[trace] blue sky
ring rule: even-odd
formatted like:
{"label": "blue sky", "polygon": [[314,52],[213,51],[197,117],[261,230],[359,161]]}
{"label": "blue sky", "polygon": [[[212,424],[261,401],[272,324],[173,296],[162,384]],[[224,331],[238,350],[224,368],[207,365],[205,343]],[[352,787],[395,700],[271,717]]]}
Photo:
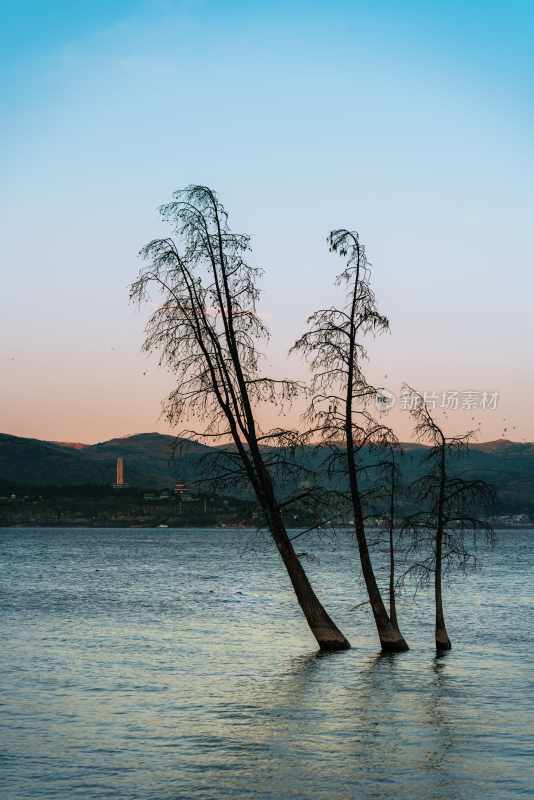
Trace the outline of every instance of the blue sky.
{"label": "blue sky", "polygon": [[[186,2],[6,2],[0,32],[2,68],[2,218],[5,266],[0,305],[0,356],[6,388],[0,401],[0,430],[49,438],[95,441],[116,434],[166,428],[158,419],[160,402],[173,380],[140,355],[144,315],[127,305],[127,285],[136,274],[138,247],[160,230],[155,209],[175,188],[197,181],[214,186],[230,211],[234,228],[252,233],[256,260],[266,268],[262,309],[273,331],[268,363],[283,373],[305,375],[303,364],[286,359],[286,351],[301,330],[306,316],[320,303],[337,298],[331,282],[339,264],[329,256],[323,240],[330,227],[356,227],[369,248],[379,304],[391,320],[392,334],[371,346],[370,377],[396,393],[404,380],[426,391],[499,391],[499,409],[478,415],[484,439],[501,437],[534,440],[532,355],[534,282],[532,260],[534,54],[531,47],[534,7],[528,3]],[[460,428],[471,423],[471,415],[458,413],[452,422]],[[396,416],[402,438],[409,436],[409,420]]]}

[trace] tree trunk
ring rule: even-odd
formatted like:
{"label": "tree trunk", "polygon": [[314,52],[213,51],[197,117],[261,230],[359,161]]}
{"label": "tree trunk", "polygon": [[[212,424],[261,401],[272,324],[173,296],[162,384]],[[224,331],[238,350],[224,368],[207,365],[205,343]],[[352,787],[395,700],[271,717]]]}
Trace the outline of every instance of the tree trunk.
{"label": "tree trunk", "polygon": [[392,624],[398,627],[396,608],[395,583],[395,547],[394,535],[395,523],[395,493],[396,489],[395,472],[395,464],[392,460],[391,469],[390,503],[389,516],[389,615]]}
{"label": "tree trunk", "polygon": [[337,627],[324,608],[317,597],[303,568],[285,529],[282,519],[275,513],[270,515],[270,529],[289,576],[299,603],[312,633],[316,639],[321,651],[333,651],[349,649],[350,643]]}
{"label": "tree trunk", "polygon": [[362,570],[382,649],[385,652],[403,652],[408,650],[409,648],[400,631],[397,622],[390,619],[387,612],[378,587],[371,561],[365,532],[363,516],[356,472],[356,467],[351,440],[347,433],[347,454],[349,479],[354,515],[355,531]]}
{"label": "tree trunk", "polygon": [[446,629],[444,617],[442,595],[442,558],[443,536],[443,530],[438,528],[436,539],[436,554],[435,577],[435,610],[436,614],[435,621],[435,633],[436,649],[438,652],[443,651],[451,650],[451,643]]}
{"label": "tree trunk", "polygon": [[385,652],[403,652],[409,649],[407,644],[401,633],[396,620],[391,619],[388,615],[377,584],[368,549],[366,538],[357,528],[356,533],[360,554],[362,570],[382,649]]}
{"label": "tree trunk", "polygon": [[[350,643],[331,619],[317,597],[295,551],[287,532],[274,492],[272,481],[264,462],[255,435],[249,443],[255,473],[251,482],[254,487],[257,499],[263,509],[268,526],[287,571],[298,601],[313,635],[322,651],[334,651],[350,649]],[[248,462],[247,456],[238,440],[234,438],[244,464]],[[255,423],[251,416],[251,429]]]}
{"label": "tree trunk", "polygon": [[438,501],[438,512],[436,534],[435,562],[435,638],[437,651],[445,651],[451,649],[451,643],[447,633],[444,618],[442,594],[442,573],[443,551],[443,543],[445,524],[445,489],[447,476],[446,465],[446,460],[445,441],[443,440],[441,444],[440,463],[440,479]]}
{"label": "tree trunk", "polygon": [[234,427],[232,431],[235,443],[258,500],[264,512],[266,521],[289,576],[298,601],[310,628],[321,650],[326,651],[346,650],[350,648],[350,644],[327,613],[314,592],[287,533],[275,496],[272,481],[258,446],[253,415],[249,407],[249,434],[250,460]]}
{"label": "tree trunk", "polygon": [[390,563],[389,578],[389,615],[392,625],[398,626],[396,610],[395,581],[395,564],[394,537],[393,524],[390,522],[389,533],[389,559]]}

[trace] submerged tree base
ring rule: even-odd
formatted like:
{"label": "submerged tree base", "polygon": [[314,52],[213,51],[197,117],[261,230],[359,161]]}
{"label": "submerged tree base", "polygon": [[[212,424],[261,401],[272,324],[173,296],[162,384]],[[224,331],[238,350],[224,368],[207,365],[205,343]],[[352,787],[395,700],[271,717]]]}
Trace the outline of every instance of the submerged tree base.
{"label": "submerged tree base", "polygon": [[448,636],[447,631],[443,623],[437,625],[436,630],[435,637],[436,649],[438,652],[443,651],[447,651],[451,649],[451,642]]}
{"label": "submerged tree base", "polygon": [[319,647],[322,652],[331,652],[342,651],[346,650],[351,649],[351,645],[348,640],[344,639],[344,641],[330,640],[319,642]]}
{"label": "submerged tree base", "polygon": [[323,628],[320,632],[312,627],[312,631],[322,652],[333,652],[351,649],[351,644],[336,626],[332,624],[332,629],[328,630]]}
{"label": "submerged tree base", "polygon": [[401,652],[405,652],[409,650],[409,646],[402,636],[400,638],[393,640],[381,640],[381,646],[382,652],[386,653]]}
{"label": "submerged tree base", "polygon": [[401,633],[398,626],[389,621],[385,624],[381,619],[380,621],[376,620],[382,652],[386,653],[405,652],[409,650],[409,647]]}

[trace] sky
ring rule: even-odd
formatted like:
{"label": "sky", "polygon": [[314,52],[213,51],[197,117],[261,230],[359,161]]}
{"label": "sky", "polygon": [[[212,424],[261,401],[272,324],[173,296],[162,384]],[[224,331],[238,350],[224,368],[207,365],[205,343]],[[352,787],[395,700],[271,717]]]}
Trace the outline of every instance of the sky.
{"label": "sky", "polygon": [[[332,280],[342,264],[328,252],[324,239],[332,227],[356,228],[367,246],[379,308],[390,320],[392,333],[369,345],[368,377],[396,399],[388,418],[402,439],[411,439],[411,421],[398,395],[404,381],[417,388],[439,407],[446,403],[451,434],[480,426],[480,440],[503,438],[534,441],[532,210],[534,203],[534,51],[531,47],[534,7],[531,2],[417,2],[412,0],[303,2],[94,0],[87,2],[4,0],[0,30],[2,279],[0,295],[0,432],[54,440],[92,442],[143,431],[170,431],[160,416],[162,399],[173,387],[172,376],[141,352],[147,310],[128,305],[128,286],[139,270],[138,250],[162,230],[156,210],[177,188],[199,182],[214,187],[230,213],[232,228],[253,235],[254,262],[266,269],[260,308],[273,333],[265,359],[270,372],[306,379],[306,365],[286,353],[316,306],[341,300]],[[264,426],[277,421],[264,410]],[[298,407],[289,419],[298,424]]]}

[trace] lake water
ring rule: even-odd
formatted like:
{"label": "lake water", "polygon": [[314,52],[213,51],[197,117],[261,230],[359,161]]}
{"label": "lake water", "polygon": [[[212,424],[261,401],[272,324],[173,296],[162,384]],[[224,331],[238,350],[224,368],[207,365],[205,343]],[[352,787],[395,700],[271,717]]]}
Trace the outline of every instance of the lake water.
{"label": "lake water", "polygon": [[317,557],[304,559],[320,597],[354,646],[350,652],[318,656],[271,543],[260,534],[244,530],[56,530],[4,529],[0,531],[1,572],[0,585],[0,797],[4,800],[31,800],[35,798],[139,800],[246,800],[328,800],[397,798],[413,800],[485,800],[534,797],[534,532],[502,532],[494,550],[483,554],[483,571],[451,584],[446,593],[446,611],[453,650],[443,658],[434,657],[432,599],[425,593],[400,601],[402,629],[412,649],[406,654],[381,658],[367,608],[352,609],[364,599],[351,537],[303,536],[298,547]]}

